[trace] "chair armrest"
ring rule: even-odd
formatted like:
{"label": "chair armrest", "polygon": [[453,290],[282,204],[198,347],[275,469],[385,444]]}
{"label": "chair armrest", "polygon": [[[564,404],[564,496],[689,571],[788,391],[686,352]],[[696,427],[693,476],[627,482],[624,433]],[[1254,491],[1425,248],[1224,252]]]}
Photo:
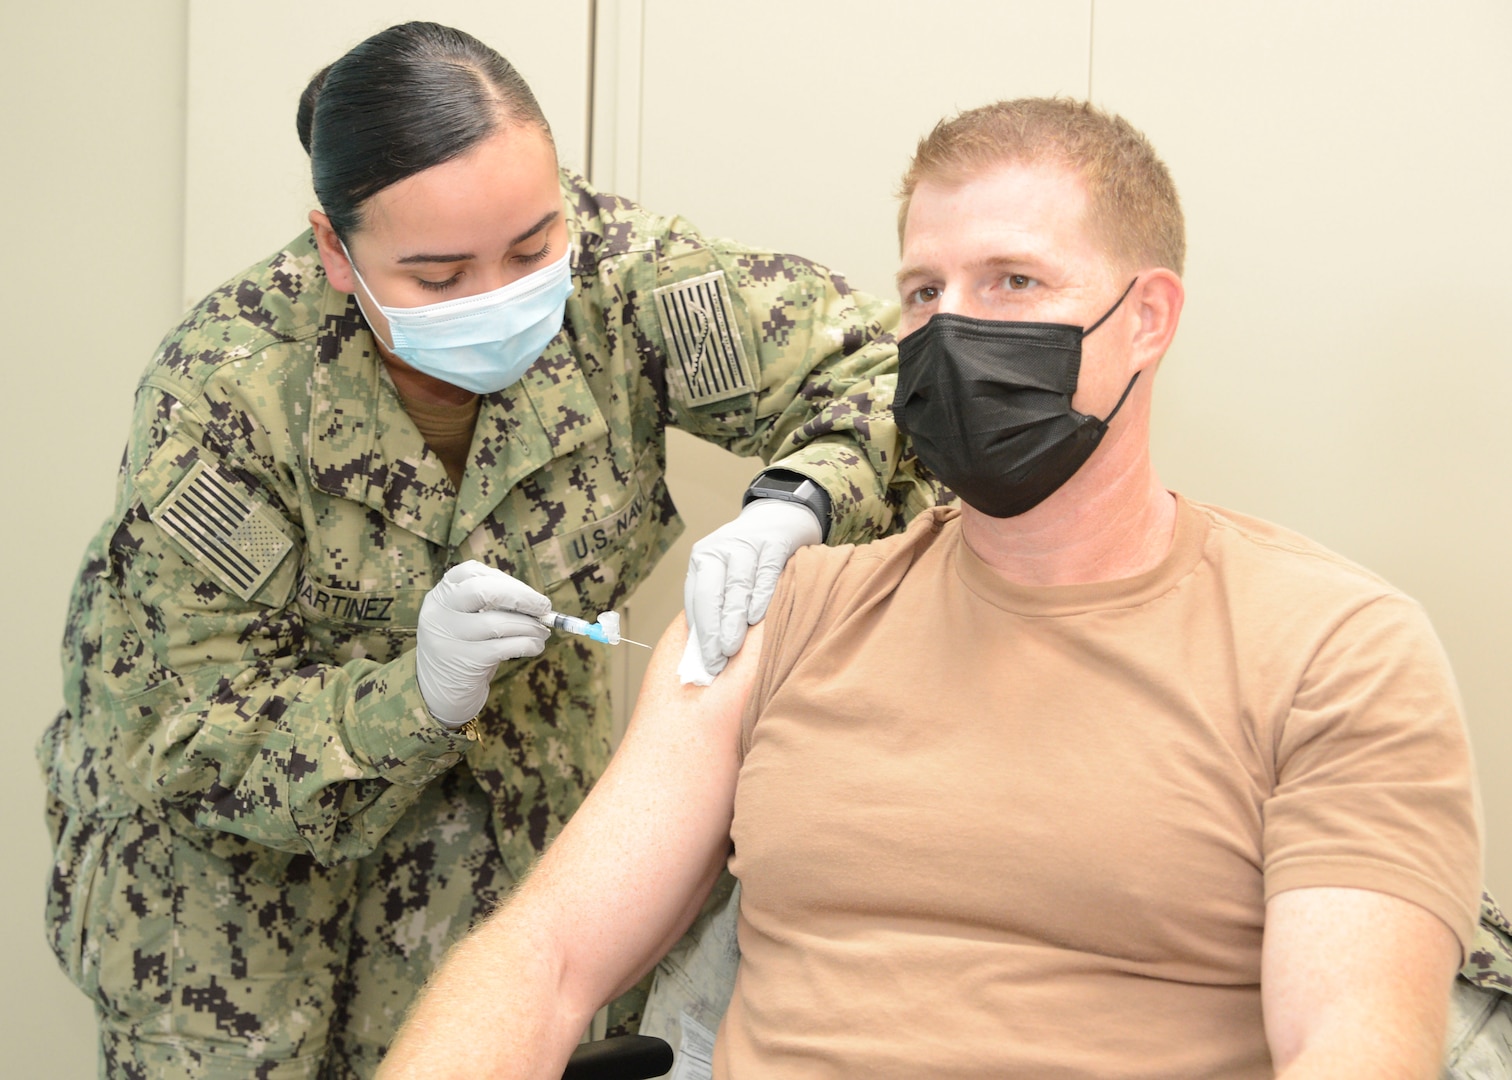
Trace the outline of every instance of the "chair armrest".
{"label": "chair armrest", "polygon": [[665,1075],[673,1066],[673,1053],[669,1044],[660,1038],[636,1035],[625,1035],[582,1044],[572,1054],[562,1080],[644,1080]]}

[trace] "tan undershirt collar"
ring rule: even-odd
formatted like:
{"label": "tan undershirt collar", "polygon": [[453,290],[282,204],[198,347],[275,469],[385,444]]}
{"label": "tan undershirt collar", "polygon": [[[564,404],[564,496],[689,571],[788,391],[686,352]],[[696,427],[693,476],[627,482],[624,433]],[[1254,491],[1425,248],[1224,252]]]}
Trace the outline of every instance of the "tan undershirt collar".
{"label": "tan undershirt collar", "polygon": [[466,403],[458,405],[432,403],[410,397],[399,391],[401,403],[429,447],[437,454],[454,486],[460,489],[461,480],[466,464],[480,407],[480,399],[476,394]]}
{"label": "tan undershirt collar", "polygon": [[1164,595],[1195,568],[1202,555],[1208,532],[1209,518],[1177,494],[1176,521],[1171,546],[1161,562],[1148,571],[1129,578],[1084,584],[1051,586],[1031,586],[1009,582],[973,553],[962,537],[956,519],[955,556],[958,575],[971,591],[994,606],[1025,616],[1063,616],[1096,610],[1132,607]]}

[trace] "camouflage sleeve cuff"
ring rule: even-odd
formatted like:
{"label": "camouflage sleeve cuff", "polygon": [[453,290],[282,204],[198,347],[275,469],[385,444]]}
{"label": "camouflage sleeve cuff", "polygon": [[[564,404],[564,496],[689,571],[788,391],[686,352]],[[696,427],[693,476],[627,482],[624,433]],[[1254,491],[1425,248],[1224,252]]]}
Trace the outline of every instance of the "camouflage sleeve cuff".
{"label": "camouflage sleeve cuff", "polygon": [[886,534],[893,520],[893,511],[885,498],[876,472],[851,438],[833,437],[809,443],[781,458],[770,462],[768,468],[786,470],[808,477],[824,489],[830,499],[830,520],[825,542],[829,545],[866,542]]}
{"label": "camouflage sleeve cuff", "polygon": [[1489,893],[1483,893],[1478,923],[1468,958],[1461,970],[1460,975],[1479,986],[1498,990],[1505,994],[1512,994],[1512,925]]}
{"label": "camouflage sleeve cuff", "polygon": [[414,652],[409,652],[360,680],[354,688],[346,718],[347,738],[357,759],[393,783],[416,787],[424,786],[460,761],[470,741],[465,728],[448,730],[431,716],[417,686]]}

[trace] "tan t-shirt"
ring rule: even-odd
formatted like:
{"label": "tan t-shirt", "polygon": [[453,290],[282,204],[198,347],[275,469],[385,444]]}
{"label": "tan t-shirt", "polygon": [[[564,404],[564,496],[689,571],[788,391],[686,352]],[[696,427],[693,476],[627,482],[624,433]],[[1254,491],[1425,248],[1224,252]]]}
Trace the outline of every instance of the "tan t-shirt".
{"label": "tan t-shirt", "polygon": [[716,1046],[716,1076],[737,1078],[884,1077],[1262,1077],[1271,1075],[1258,985],[1265,900],[1280,890],[1321,885],[1371,888],[1413,901],[1442,918],[1467,948],[1476,916],[1480,877],[1478,815],[1469,750],[1448,662],[1420,607],[1371,574],[1298,536],[1259,521],[1180,499],[1173,547],[1161,565],[1135,579],[1043,589],[1007,584],[962,543],[954,510],[933,510],[900,536],[858,548],[805,548],[793,560],[771,608],[757,686],[746,718],[730,866],[742,883],[740,976]]}

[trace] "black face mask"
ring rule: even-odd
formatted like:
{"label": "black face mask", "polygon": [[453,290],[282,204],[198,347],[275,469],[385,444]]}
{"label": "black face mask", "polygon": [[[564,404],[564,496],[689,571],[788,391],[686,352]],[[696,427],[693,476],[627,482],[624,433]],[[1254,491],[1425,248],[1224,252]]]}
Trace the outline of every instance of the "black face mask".
{"label": "black face mask", "polygon": [[922,463],[971,507],[996,518],[1012,517],[1030,510],[1066,483],[1092,454],[1139,376],[1136,371],[1106,421],[1074,411],[1070,400],[1078,385],[1082,340],[1115,312],[1134,285],[1133,280],[1112,307],[1088,329],[1062,324],[985,320],[947,313],[937,314],[899,344],[899,376],[893,408],[898,426],[909,436]]}

